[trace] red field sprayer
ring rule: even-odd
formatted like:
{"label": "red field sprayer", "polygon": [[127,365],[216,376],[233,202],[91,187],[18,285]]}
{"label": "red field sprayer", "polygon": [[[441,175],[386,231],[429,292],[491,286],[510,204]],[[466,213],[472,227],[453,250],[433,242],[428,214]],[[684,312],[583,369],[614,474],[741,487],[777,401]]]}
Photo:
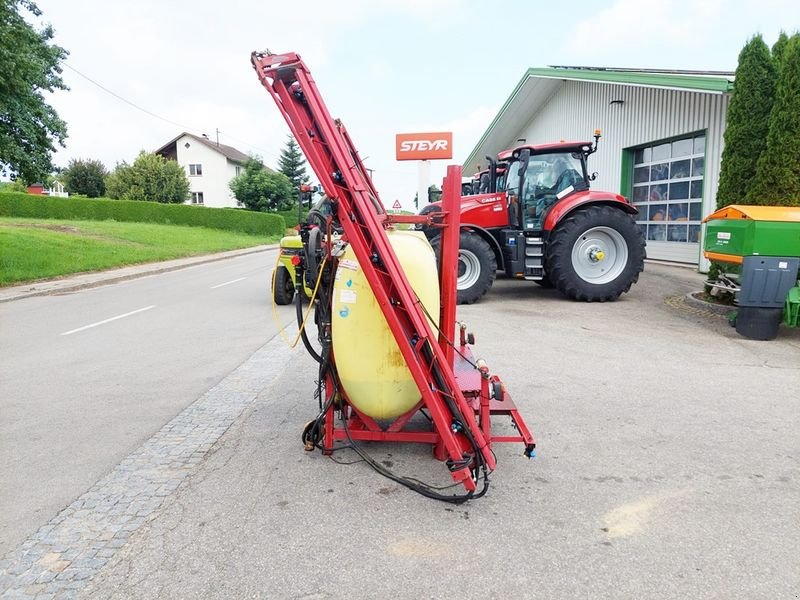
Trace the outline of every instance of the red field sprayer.
{"label": "red field sprayer", "polygon": [[[250,59],[261,82],[274,99],[318,179],[326,197],[301,226],[303,250],[292,259],[296,269],[295,289],[313,288],[312,302],[319,346],[311,343],[303,329],[304,345],[319,364],[318,390],[320,413],[302,432],[307,450],[318,448],[328,455],[343,446],[351,448],[383,475],[428,497],[455,503],[485,495],[496,460],[491,446],[497,442],[522,442],[525,456],[534,457],[535,441],[504,386],[482,361],[475,361],[469,347],[474,340],[455,319],[461,185],[461,167],[448,166],[441,211],[435,224],[430,216],[388,214],[342,122],[331,118],[307,67],[296,53],[276,54],[254,51]],[[464,492],[451,495],[429,485],[392,473],[365,452],[361,443],[365,441],[431,443],[435,457],[445,462],[455,484],[463,486]],[[439,262],[423,233],[398,229],[399,224],[435,226],[442,230]],[[512,435],[494,435],[491,420],[500,414],[510,418],[515,430]],[[426,416],[422,427],[414,416]]]}

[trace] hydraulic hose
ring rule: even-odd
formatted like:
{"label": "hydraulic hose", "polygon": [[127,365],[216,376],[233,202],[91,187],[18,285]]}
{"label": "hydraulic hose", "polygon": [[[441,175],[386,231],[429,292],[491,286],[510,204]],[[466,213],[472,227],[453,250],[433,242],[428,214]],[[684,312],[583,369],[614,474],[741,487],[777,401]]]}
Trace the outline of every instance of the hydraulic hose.
{"label": "hydraulic hose", "polygon": [[312,345],[307,336],[304,325],[305,321],[302,309],[302,293],[298,290],[295,295],[296,316],[299,330],[301,334],[301,338],[304,346],[312,358],[317,362],[321,364],[322,362],[322,358]]}

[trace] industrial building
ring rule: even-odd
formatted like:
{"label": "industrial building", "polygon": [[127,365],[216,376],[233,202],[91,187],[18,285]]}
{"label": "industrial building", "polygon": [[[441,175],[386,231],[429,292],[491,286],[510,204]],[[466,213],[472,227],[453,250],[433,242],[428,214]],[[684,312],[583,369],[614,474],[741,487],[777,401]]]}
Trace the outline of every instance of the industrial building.
{"label": "industrial building", "polygon": [[702,218],[714,212],[728,105],[733,86],[733,72],[726,72],[611,69],[584,67],[529,68],[463,164],[465,176],[487,166],[486,156],[524,143],[533,144],[565,140],[590,140],[595,129],[603,130],[599,150],[590,158],[589,169],[598,173],[592,188],[620,193],[633,201],[639,210],[637,220],[646,235],[648,259],[697,265],[704,271],[707,264],[702,257]]}

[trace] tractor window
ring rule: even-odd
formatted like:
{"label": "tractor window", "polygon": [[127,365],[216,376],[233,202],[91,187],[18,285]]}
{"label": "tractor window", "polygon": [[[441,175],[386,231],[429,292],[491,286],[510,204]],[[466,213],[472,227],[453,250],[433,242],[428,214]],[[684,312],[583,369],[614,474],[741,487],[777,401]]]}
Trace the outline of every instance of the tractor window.
{"label": "tractor window", "polygon": [[[583,167],[580,158],[566,153],[534,155],[530,159],[523,183],[522,196],[522,205],[524,212],[524,229],[540,229],[547,212],[556,201],[568,194],[574,189],[582,189],[586,187],[586,182],[583,175]],[[511,173],[515,172],[512,166]]]}
{"label": "tractor window", "polygon": [[509,166],[506,172],[505,183],[505,189],[510,193],[516,194],[518,190],[519,180],[519,173],[518,175],[519,163],[514,160]]}

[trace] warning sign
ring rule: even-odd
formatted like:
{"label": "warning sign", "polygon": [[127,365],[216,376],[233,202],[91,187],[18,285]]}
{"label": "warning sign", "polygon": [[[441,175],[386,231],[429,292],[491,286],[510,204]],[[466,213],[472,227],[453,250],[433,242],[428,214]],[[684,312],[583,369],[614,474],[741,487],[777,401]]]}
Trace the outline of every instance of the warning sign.
{"label": "warning sign", "polygon": [[399,200],[395,200],[395,201],[392,206],[392,209],[395,210],[401,210],[402,208],[402,206]]}

